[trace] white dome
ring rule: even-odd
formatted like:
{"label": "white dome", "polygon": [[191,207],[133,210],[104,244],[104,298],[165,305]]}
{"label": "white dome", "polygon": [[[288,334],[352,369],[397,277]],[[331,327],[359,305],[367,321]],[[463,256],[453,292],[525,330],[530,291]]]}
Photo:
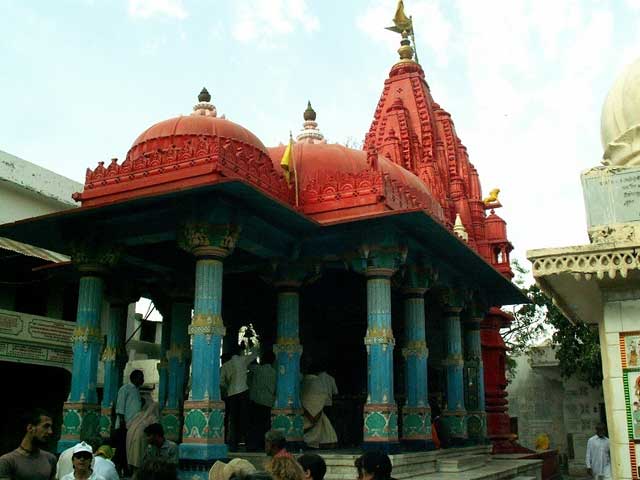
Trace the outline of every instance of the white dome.
{"label": "white dome", "polygon": [[601,118],[601,138],[604,151],[603,163],[607,165],[635,165],[640,164],[640,58],[627,67],[617,79],[608,94],[603,106]]}

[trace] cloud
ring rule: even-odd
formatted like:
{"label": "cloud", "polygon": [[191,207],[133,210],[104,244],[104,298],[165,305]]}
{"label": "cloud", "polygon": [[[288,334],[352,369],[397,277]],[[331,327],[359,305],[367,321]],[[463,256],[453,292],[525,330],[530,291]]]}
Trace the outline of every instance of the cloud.
{"label": "cloud", "polygon": [[130,17],[147,19],[156,16],[164,16],[182,20],[188,16],[186,9],[184,8],[182,0],[129,0],[128,11]]}
{"label": "cloud", "polygon": [[319,19],[309,12],[306,0],[250,0],[235,3],[235,19],[232,33],[234,38],[242,43],[261,41],[261,46],[274,46],[276,39],[293,33],[298,27],[307,32],[313,32],[319,29]]}

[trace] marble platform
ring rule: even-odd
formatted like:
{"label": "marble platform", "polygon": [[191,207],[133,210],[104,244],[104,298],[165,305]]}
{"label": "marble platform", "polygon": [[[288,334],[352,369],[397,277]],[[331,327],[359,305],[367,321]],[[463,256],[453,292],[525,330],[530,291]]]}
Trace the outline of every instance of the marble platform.
{"label": "marble platform", "polygon": [[[505,480],[519,478],[541,480],[542,461],[506,458],[494,458],[490,453],[491,446],[474,446],[476,447],[454,448],[425,452],[414,452],[389,455],[393,465],[392,476],[398,480],[412,479],[439,480],[451,480],[455,479],[466,480]],[[327,464],[326,480],[355,480],[356,476],[354,462],[362,453],[356,450],[313,451],[322,456]],[[263,469],[267,458],[263,453],[230,452],[230,457],[240,457],[246,459],[259,469]]]}

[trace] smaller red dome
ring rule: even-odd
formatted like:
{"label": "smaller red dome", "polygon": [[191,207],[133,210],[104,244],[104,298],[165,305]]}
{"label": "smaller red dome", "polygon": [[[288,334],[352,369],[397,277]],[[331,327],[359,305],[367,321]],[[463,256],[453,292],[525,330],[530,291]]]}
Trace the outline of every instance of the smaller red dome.
{"label": "smaller red dome", "polygon": [[155,124],[139,135],[132,145],[131,149],[150,140],[183,135],[191,135],[217,137],[232,139],[241,141],[257,148],[267,154],[267,149],[257,136],[245,128],[235,123],[223,118],[199,115],[191,115],[189,116],[181,116],[169,119]]}

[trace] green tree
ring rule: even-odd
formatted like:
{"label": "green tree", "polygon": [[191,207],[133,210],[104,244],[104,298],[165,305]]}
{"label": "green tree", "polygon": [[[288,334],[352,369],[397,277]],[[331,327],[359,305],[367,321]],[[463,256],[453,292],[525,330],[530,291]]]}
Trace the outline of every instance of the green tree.
{"label": "green tree", "polygon": [[510,350],[508,368],[512,374],[516,365],[513,357],[528,353],[529,349],[545,339],[550,339],[558,360],[561,373],[564,377],[574,376],[594,387],[600,385],[602,380],[602,371],[598,330],[584,323],[574,324],[569,321],[536,284],[526,286],[526,276],[528,272],[515,260],[512,265],[515,273],[515,281],[532,303],[516,306],[512,312],[514,320],[510,328],[502,332],[506,343]]}

